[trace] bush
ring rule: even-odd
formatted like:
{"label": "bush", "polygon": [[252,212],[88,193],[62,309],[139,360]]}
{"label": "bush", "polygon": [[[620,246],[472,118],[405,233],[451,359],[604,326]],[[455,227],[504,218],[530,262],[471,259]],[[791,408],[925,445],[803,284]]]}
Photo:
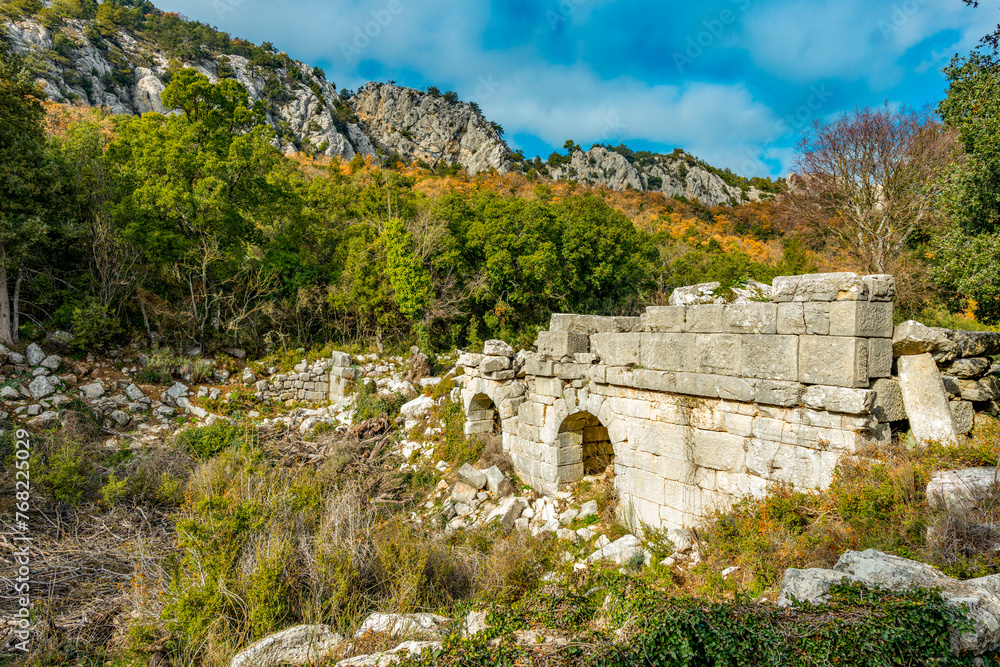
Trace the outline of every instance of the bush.
{"label": "bush", "polygon": [[242,444],[248,444],[254,440],[254,436],[247,428],[225,421],[220,421],[210,426],[191,428],[181,431],[175,436],[175,445],[197,458],[208,459],[226,450]]}
{"label": "bush", "polygon": [[89,499],[97,491],[94,464],[83,447],[72,443],[56,443],[46,457],[36,458],[32,466],[32,472],[37,471],[35,478],[45,493],[56,501],[70,505],[78,505]]}
{"label": "bush", "polygon": [[354,420],[356,425],[385,414],[392,420],[398,415],[401,408],[407,401],[406,397],[400,394],[393,394],[388,396],[379,394],[375,381],[361,381],[357,386]]}

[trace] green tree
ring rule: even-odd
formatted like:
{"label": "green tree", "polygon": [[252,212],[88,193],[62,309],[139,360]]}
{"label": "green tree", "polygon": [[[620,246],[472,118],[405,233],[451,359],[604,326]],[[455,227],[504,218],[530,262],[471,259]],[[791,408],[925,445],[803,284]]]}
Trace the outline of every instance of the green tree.
{"label": "green tree", "polygon": [[53,196],[56,183],[54,168],[46,150],[46,139],[43,127],[44,110],[40,101],[41,95],[20,59],[14,55],[0,41],[0,343],[11,345],[19,342],[21,288],[27,263],[40,246],[52,226],[48,218],[48,203]]}
{"label": "green tree", "polygon": [[955,293],[975,301],[978,319],[990,323],[1000,322],[1000,64],[995,56],[977,52],[966,58],[956,58],[945,71],[950,83],[947,98],[939,105],[939,111],[946,124],[956,129],[964,152],[952,164],[946,178],[941,199],[954,219],[955,227],[931,241],[936,267],[935,276]]}
{"label": "green tree", "polygon": [[[432,286],[430,276],[412,249],[412,239],[401,219],[394,216],[386,225],[381,236],[381,241],[385,248],[388,278],[393,290],[395,303],[403,316],[416,324],[430,303],[432,295]],[[424,332],[423,328],[418,324],[418,332]]]}
{"label": "green tree", "polygon": [[172,116],[152,114],[119,120],[118,137],[108,150],[129,188],[116,214],[126,221],[125,238],[146,250],[146,257],[167,284],[172,283],[175,300],[185,299],[186,336],[203,346],[209,332],[219,332],[224,326],[223,307],[240,301],[221,287],[226,283],[235,288],[248,270],[251,245],[259,239],[258,224],[282,197],[266,178],[281,158],[270,142],[273,137],[260,104],[249,106],[247,91],[236,80],[224,80],[214,85],[196,70],[185,68],[176,73],[162,95],[165,107],[182,112]]}

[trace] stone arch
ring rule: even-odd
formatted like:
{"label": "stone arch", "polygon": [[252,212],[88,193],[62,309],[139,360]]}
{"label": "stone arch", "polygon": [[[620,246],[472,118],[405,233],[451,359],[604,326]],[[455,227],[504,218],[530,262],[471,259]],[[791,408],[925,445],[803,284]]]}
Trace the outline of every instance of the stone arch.
{"label": "stone arch", "polygon": [[466,435],[491,435],[502,438],[503,426],[499,410],[494,400],[485,391],[473,395],[469,400],[466,409],[467,418]]}
{"label": "stone arch", "polygon": [[585,476],[603,473],[610,465],[613,471],[616,450],[608,429],[597,416],[585,410],[581,410],[562,419],[556,436],[557,468],[560,485],[572,484]]}

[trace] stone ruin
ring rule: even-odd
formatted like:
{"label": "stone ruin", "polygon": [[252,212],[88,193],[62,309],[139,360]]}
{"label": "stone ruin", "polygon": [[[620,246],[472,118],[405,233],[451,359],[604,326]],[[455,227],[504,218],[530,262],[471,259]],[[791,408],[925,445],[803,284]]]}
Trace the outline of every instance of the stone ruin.
{"label": "stone ruin", "polygon": [[[686,527],[746,496],[762,496],[770,484],[782,483],[806,490],[827,488],[840,456],[854,453],[870,443],[887,443],[895,430],[912,429],[917,438],[947,440],[971,429],[975,409],[994,409],[997,385],[985,355],[1000,353],[1000,334],[985,335],[972,344],[958,332],[942,332],[912,322],[894,328],[895,280],[890,276],[842,273],[776,278],[772,285],[730,304],[704,288],[670,306],[648,308],[640,318],[553,314],[549,329],[540,333],[533,353],[517,353],[501,341],[488,341],[482,354],[462,353],[458,365],[464,372],[462,396],[467,415],[466,434],[499,433],[521,479],[542,493],[553,494],[591,474],[602,473],[611,465],[624,521],[660,527]],[[941,376],[939,368],[960,374]]]}

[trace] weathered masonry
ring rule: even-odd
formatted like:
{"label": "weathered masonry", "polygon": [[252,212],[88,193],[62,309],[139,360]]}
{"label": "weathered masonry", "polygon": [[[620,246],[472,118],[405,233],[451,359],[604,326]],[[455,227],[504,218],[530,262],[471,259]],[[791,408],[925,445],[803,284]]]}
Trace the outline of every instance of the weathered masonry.
{"label": "weathered masonry", "polygon": [[656,526],[692,525],[711,511],[749,494],[763,494],[769,483],[782,482],[810,490],[827,487],[839,456],[889,436],[889,425],[876,418],[874,380],[891,377],[893,362],[893,302],[896,287],[892,276],[822,275],[776,278],[769,301],[648,308],[641,318],[553,315],[549,331],[539,334],[535,352],[516,355],[507,345],[489,342],[483,354],[463,354],[458,364],[466,371],[462,398],[468,414],[467,433],[499,431],[521,479],[548,494],[612,464],[625,518]]}

